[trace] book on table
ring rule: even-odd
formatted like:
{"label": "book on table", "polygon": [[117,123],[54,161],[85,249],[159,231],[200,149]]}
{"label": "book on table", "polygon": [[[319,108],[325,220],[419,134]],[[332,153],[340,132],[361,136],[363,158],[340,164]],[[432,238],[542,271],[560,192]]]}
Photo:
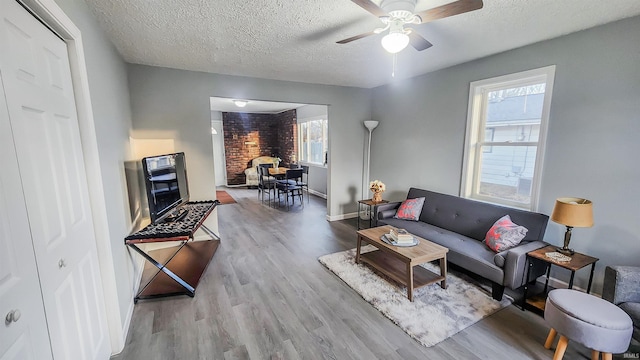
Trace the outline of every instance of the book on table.
{"label": "book on table", "polygon": [[412,235],[404,229],[398,229],[392,228],[390,232],[390,237],[394,242],[399,243],[413,243],[414,239]]}

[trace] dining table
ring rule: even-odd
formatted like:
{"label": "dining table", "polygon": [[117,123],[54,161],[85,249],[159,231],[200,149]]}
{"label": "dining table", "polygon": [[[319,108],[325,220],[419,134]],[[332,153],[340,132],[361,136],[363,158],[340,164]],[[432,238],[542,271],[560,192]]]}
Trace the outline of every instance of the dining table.
{"label": "dining table", "polygon": [[286,171],[290,169],[285,167],[280,167],[276,168],[270,167],[272,168],[268,168],[269,174],[277,179],[281,179],[285,177],[286,175]]}

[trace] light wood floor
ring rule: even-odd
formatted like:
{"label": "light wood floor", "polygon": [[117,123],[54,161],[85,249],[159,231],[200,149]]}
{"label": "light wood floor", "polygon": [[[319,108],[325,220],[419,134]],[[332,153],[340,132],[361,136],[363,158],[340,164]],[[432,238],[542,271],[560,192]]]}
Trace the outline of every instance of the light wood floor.
{"label": "light wood floor", "polygon": [[[355,219],[333,222],[326,221],[326,201],[312,196],[311,202],[301,209],[296,205],[290,212],[262,205],[257,198],[257,190],[226,189],[239,203],[218,206],[219,228],[222,241],[193,298],[183,296],[151,301],[140,301],[135,307],[125,350],[114,359],[413,359],[552,359],[552,351],[544,349],[543,344],[549,329],[541,317],[530,312],[524,312],[512,305],[481,321],[431,348],[422,347],[317,261],[319,256],[356,247]],[[570,343],[564,359],[590,359],[590,352],[578,344]]]}

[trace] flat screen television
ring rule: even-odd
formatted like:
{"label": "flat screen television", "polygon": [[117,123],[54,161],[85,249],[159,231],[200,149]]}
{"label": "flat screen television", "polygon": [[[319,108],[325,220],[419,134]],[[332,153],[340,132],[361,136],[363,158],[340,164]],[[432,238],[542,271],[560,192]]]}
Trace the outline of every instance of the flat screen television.
{"label": "flat screen television", "polygon": [[161,222],[171,214],[173,216],[172,211],[189,201],[189,194],[185,159],[185,155],[182,153],[169,154],[142,158],[143,175],[145,180],[150,219],[153,223],[157,223]]}

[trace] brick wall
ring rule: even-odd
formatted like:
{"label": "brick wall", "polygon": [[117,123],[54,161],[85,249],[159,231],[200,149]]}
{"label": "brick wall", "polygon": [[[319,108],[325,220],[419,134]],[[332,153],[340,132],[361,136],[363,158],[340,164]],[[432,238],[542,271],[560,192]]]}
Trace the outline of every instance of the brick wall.
{"label": "brick wall", "polygon": [[278,124],[278,140],[279,156],[285,165],[287,165],[293,162],[297,162],[297,147],[298,143],[297,139],[297,117],[296,110],[294,109],[273,115]]}
{"label": "brick wall", "polygon": [[251,162],[255,157],[276,155],[283,159],[283,163],[289,163],[292,155],[296,154],[297,146],[296,110],[291,110],[276,114],[230,113],[222,112],[227,179],[228,185],[239,185],[247,183],[244,170],[251,166]]}

